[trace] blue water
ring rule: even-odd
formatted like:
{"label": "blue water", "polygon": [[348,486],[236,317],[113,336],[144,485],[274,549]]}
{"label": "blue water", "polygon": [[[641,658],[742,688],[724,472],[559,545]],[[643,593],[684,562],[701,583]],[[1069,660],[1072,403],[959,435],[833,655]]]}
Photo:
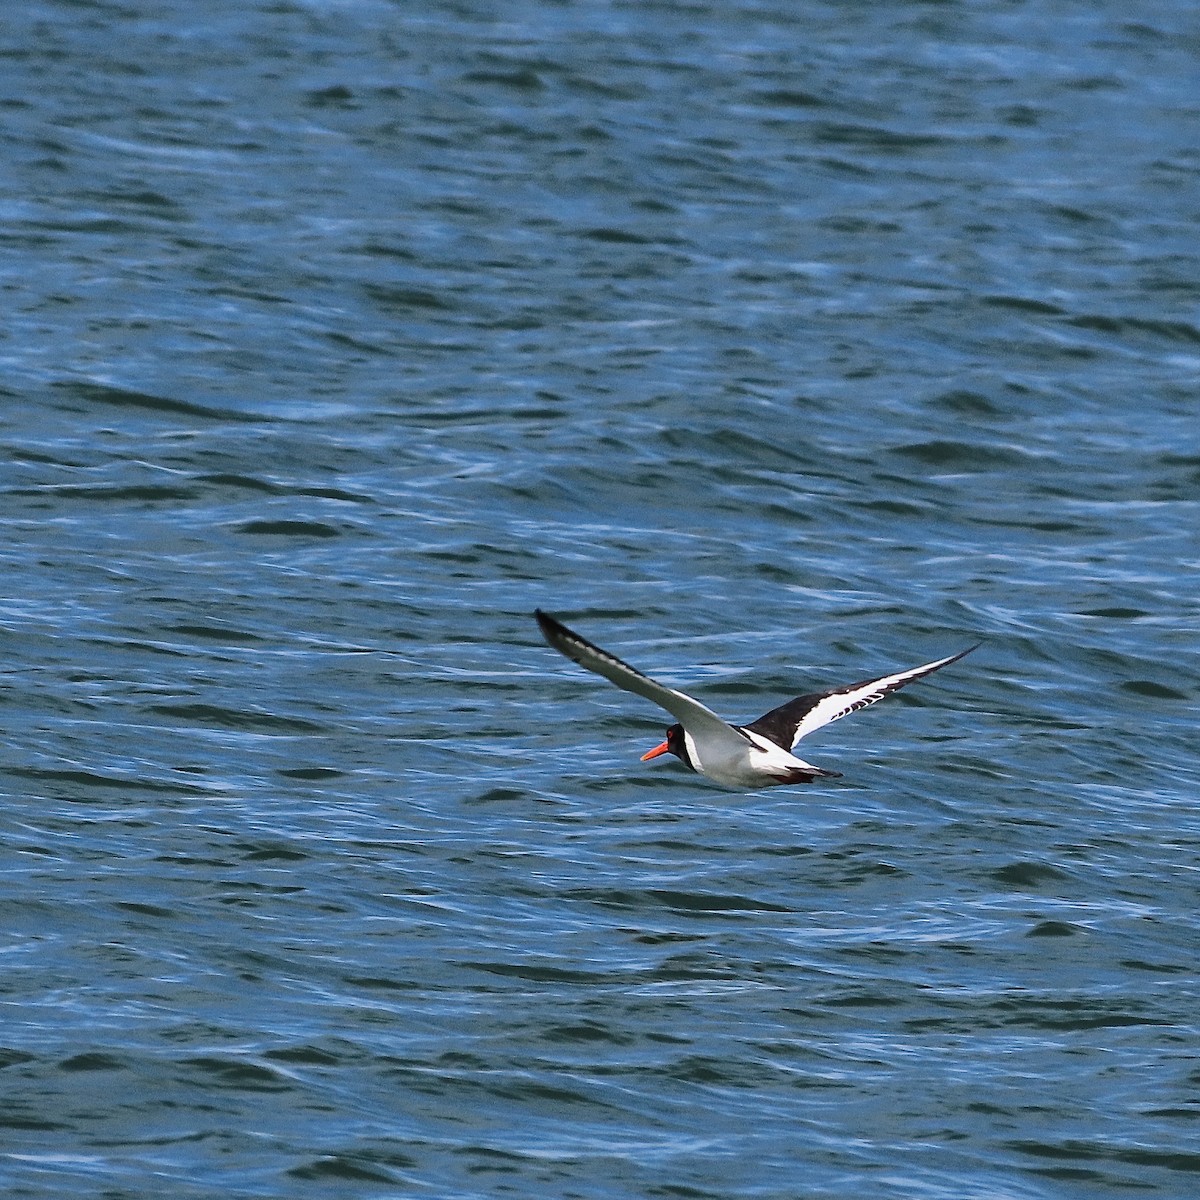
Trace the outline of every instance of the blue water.
{"label": "blue water", "polygon": [[[1192,4],[852,4],[317,0],[208,4],[28,0],[0,21],[3,600],[0,604],[0,1190],[14,1197],[519,1197],[525,1200],[1056,1200],[1061,1197],[1194,1197],[1200,1189],[1198,631],[1200,627],[1200,266],[1195,13]],[[731,795],[667,760],[639,764],[669,720],[549,650],[531,619],[535,605],[738,721],[806,692],[984,645],[960,664],[804,742],[804,757],[845,776],[818,786]]]}

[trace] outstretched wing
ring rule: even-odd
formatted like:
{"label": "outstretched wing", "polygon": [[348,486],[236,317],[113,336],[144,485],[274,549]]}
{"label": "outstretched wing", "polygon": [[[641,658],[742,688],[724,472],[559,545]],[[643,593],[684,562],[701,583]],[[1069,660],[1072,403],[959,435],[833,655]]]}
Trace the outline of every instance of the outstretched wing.
{"label": "outstretched wing", "polygon": [[978,647],[972,646],[958,654],[907,670],[852,684],[827,692],[800,696],[768,712],[745,728],[761,734],[785,749],[791,750],[804,737],[819,728],[853,712],[873,704],[908,684],[958,660]]}
{"label": "outstretched wing", "polygon": [[604,677],[617,686],[654,702],[675,717],[694,738],[702,738],[715,749],[720,742],[744,752],[746,741],[743,735],[705,706],[683,693],[660,684],[573,631],[538,608],[535,615],[543,636],[550,646],[581,666]]}

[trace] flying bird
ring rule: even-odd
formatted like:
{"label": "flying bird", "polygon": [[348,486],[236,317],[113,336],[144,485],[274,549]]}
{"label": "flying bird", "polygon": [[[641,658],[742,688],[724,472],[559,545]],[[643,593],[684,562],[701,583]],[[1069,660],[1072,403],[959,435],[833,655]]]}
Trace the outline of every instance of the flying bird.
{"label": "flying bird", "polygon": [[534,614],[547,644],[581,666],[600,675],[621,688],[651,700],[676,718],[662,743],[642,756],[643,762],[671,752],[689,768],[728,788],[742,789],[811,782],[820,778],[840,777],[840,773],[820,768],[792,755],[800,739],[831,722],[870,705],[910,683],[961,659],[978,646],[924,665],[823,692],[803,695],[784,703],[744,726],[731,724],[688,695],[662,685],[576,633],[539,608]]}

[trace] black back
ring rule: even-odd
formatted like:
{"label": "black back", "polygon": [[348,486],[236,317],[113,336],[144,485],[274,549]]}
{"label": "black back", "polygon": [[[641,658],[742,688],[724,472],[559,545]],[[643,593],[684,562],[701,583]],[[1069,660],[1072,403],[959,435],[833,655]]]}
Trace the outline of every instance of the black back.
{"label": "black back", "polygon": [[791,751],[795,731],[803,717],[829,693],[813,693],[797,697],[770,711],[744,727],[768,739],[785,750]]}

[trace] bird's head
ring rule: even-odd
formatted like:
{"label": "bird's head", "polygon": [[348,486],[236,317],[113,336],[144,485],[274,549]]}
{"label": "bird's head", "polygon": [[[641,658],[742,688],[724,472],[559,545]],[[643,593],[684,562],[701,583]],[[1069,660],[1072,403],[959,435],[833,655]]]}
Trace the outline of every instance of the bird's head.
{"label": "bird's head", "polygon": [[647,761],[668,753],[674,754],[682,760],[686,765],[691,766],[685,743],[683,726],[677,723],[669,728],[666,732],[666,740],[642,756],[641,761]]}

